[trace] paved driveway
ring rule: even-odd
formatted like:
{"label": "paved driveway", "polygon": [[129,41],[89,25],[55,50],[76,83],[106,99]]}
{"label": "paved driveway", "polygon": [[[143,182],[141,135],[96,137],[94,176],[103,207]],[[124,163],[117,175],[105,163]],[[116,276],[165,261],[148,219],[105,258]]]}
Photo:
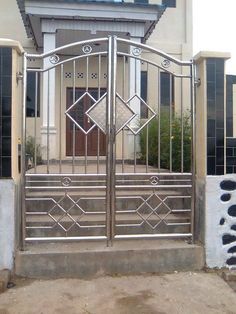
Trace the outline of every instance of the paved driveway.
{"label": "paved driveway", "polygon": [[102,277],[90,280],[68,279],[46,280],[38,280],[20,279],[16,280],[16,286],[0,296],[0,314],[49,314],[53,313],[62,314],[73,314],[77,313],[86,314],[146,314],[196,314],[224,313],[231,314],[236,314],[236,295],[232,288],[216,274],[212,273],[188,273],[179,273],[160,275],[131,276],[113,277]]}

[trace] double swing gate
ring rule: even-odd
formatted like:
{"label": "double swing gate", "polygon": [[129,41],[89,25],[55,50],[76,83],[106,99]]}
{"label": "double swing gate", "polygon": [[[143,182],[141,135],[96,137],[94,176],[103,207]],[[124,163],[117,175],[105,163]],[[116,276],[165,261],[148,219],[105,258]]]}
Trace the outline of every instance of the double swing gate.
{"label": "double swing gate", "polygon": [[[194,102],[193,65],[191,61],[183,62],[149,46],[113,36],[70,44],[41,55],[25,55],[25,99],[24,112],[31,110],[31,118],[23,118],[22,169],[23,174],[22,197],[22,225],[24,241],[41,241],[105,239],[111,246],[113,239],[130,238],[189,238],[193,237],[194,203]],[[35,90],[33,100],[29,95],[29,86]],[[38,67],[29,67],[33,59]]]}

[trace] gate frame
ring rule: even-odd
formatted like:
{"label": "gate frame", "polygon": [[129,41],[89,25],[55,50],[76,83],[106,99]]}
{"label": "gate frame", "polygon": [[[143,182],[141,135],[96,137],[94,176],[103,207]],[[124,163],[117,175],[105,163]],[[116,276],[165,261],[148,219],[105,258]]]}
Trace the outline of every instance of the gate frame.
{"label": "gate frame", "polygon": [[[22,208],[21,213],[22,223],[21,221],[22,235],[22,249],[24,250],[25,246],[26,230],[25,186],[26,182],[25,176],[26,172],[26,160],[25,156],[26,150],[26,104],[27,72],[27,58],[45,58],[50,56],[61,50],[79,45],[84,45],[99,41],[106,42],[108,43],[108,49],[107,53],[108,59],[107,95],[106,110],[106,145],[107,149],[106,162],[106,227],[107,246],[111,246],[115,237],[116,195],[116,121],[116,85],[117,63],[117,42],[125,43],[131,46],[148,49],[151,52],[172,61],[176,64],[182,66],[190,66],[190,71],[191,89],[190,93],[191,109],[191,119],[192,137],[191,141],[192,145],[191,158],[192,191],[191,208],[191,239],[194,244],[195,238],[194,230],[195,212],[195,182],[196,164],[195,157],[196,153],[195,124],[195,66],[194,61],[181,61],[159,50],[146,45],[129,40],[123,39],[112,35],[105,38],[100,38],[89,40],[76,42],[60,47],[48,52],[39,55],[24,53],[23,58],[23,89],[22,124],[21,166],[22,171],[21,180],[21,204]],[[154,237],[156,235],[148,235],[146,236],[141,234],[139,238]],[[130,54],[128,56],[141,60],[146,60],[144,59],[135,57]],[[126,238],[126,236],[121,236],[118,238]],[[161,237],[159,234],[155,237]],[[132,236],[128,236],[127,238],[132,238]]]}

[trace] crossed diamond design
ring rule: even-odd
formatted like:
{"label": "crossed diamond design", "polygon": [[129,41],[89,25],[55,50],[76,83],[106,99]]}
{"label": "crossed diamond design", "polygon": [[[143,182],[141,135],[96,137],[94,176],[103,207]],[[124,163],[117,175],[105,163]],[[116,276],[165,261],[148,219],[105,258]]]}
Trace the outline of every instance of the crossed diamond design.
{"label": "crossed diamond design", "polygon": [[89,97],[93,104],[97,103],[95,99],[89,94],[91,93],[85,92],[82,96],[77,99],[65,112],[65,113],[70,120],[85,134],[88,134],[96,125],[93,124],[88,130],[85,130],[79,123],[76,119],[73,118],[72,113],[73,109],[78,108],[76,107],[80,106],[80,103],[84,98]]}
{"label": "crossed diamond design", "polygon": [[[97,101],[86,91],[82,96],[75,101],[65,112],[68,117],[84,134],[88,134],[95,126],[98,126],[103,133],[106,134],[106,112],[107,92]],[[136,135],[157,115],[153,109],[149,106],[147,104],[141,97],[136,94],[134,95],[125,102],[117,92],[116,97],[116,134],[118,134],[124,127],[128,127],[132,133]],[[78,106],[79,106],[84,97],[89,97],[93,104],[84,114],[94,122],[88,130],[85,130],[79,123],[72,115],[72,111]],[[134,104],[133,108],[137,102],[139,108],[142,105],[147,108],[148,112],[148,118],[145,123],[140,126],[140,117],[136,114],[132,108]],[[130,124],[131,120],[133,120],[131,126]]]}
{"label": "crossed diamond design", "polygon": [[[75,225],[81,227],[80,223],[79,225],[79,220],[84,216],[85,212],[82,208],[78,205],[79,199],[76,201],[66,192],[64,196],[57,201],[53,199],[50,200],[52,200],[54,204],[53,206],[48,212],[49,217],[55,222],[55,225],[59,225],[65,232],[67,232]],[[80,216],[76,219],[70,214],[70,212],[74,206],[78,212],[76,216]],[[69,206],[66,207],[68,208],[65,208],[65,203],[63,206],[63,202],[67,202],[69,199]]]}
{"label": "crossed diamond design", "polygon": [[[166,203],[166,201],[168,198],[168,196],[163,199],[161,199],[156,193],[152,193],[146,200],[143,200],[143,203],[138,207],[136,211],[137,213],[142,219],[145,222],[154,230],[161,222],[163,222],[167,225],[168,224],[165,220],[172,210],[171,209]],[[161,216],[158,212],[161,208],[162,205],[162,212],[164,209],[164,216]]]}
{"label": "crossed diamond design", "polygon": [[[136,115],[135,113],[127,104],[121,97],[117,92],[116,97],[116,134],[118,134]],[[107,94],[104,94],[95,104],[86,111],[86,115],[105,133],[106,133],[106,110]]]}
{"label": "crossed diamond design", "polygon": [[145,121],[145,123],[140,126],[140,120],[138,119],[135,124],[131,126],[129,125],[126,126],[131,130],[133,134],[137,135],[145,126],[151,122],[151,120],[155,118],[157,114],[156,113],[139,95],[136,94],[132,96],[126,103],[130,106],[134,103],[138,103],[138,106],[139,104],[141,109],[141,105],[142,105],[147,108],[149,118]]}

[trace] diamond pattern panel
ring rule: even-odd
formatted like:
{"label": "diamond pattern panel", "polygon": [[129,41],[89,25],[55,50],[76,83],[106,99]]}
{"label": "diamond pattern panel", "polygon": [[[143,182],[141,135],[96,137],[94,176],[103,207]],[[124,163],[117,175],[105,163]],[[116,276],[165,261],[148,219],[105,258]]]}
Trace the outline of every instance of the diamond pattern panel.
{"label": "diamond pattern panel", "polygon": [[136,115],[132,109],[127,105],[119,95],[117,95],[116,98],[116,133],[119,133],[122,129],[124,127],[133,119]]}
{"label": "diamond pattern panel", "polygon": [[[106,104],[107,98],[106,94],[98,100],[86,113],[87,116],[105,133],[106,133]],[[116,134],[120,132],[122,128],[126,126],[136,115],[132,109],[125,103],[121,97],[117,94],[116,97]]]}
{"label": "diamond pattern panel", "polygon": [[129,107],[136,107],[141,108],[141,104],[147,108],[148,116],[149,117],[145,122],[145,123],[140,126],[140,119],[137,119],[137,120],[135,124],[134,122],[132,126],[128,125],[128,127],[132,132],[132,133],[136,135],[136,134],[140,133],[140,132],[145,126],[151,122],[151,120],[155,118],[157,114],[151,107],[147,105],[147,104],[141,97],[136,94],[130,98],[126,103]]}
{"label": "diamond pattern panel", "polygon": [[104,94],[86,113],[87,116],[101,129],[103,133],[106,133],[106,98],[107,100],[106,94]]}
{"label": "diamond pattern panel", "polygon": [[[87,130],[84,129],[78,120],[74,117],[73,116],[73,112],[75,109],[79,109],[79,107],[83,105],[83,99],[89,97],[90,101],[91,99],[92,104],[96,103],[96,100],[92,97],[90,93],[86,92],[83,95],[75,101],[65,112],[66,115],[75,125],[77,127],[85,134],[89,134],[91,131],[95,126],[96,125],[93,125]],[[92,106],[94,106],[93,104]]]}
{"label": "diamond pattern panel", "polygon": [[162,199],[155,193],[153,193],[146,199],[143,202],[137,209],[137,213],[143,220],[145,222],[153,229],[154,229],[162,222],[166,223],[165,220],[170,213],[171,213],[171,209],[170,208],[166,203],[167,197],[163,199]]}
{"label": "diamond pattern panel", "polygon": [[[59,201],[53,200],[55,204],[54,205],[48,212],[49,217],[58,225],[65,231],[67,232],[76,224],[79,226],[78,222],[82,217],[85,213],[83,209],[78,205],[78,201],[76,201],[70,196],[66,193],[65,194]],[[76,218],[73,217],[70,213],[70,211],[74,208],[76,208]]]}

